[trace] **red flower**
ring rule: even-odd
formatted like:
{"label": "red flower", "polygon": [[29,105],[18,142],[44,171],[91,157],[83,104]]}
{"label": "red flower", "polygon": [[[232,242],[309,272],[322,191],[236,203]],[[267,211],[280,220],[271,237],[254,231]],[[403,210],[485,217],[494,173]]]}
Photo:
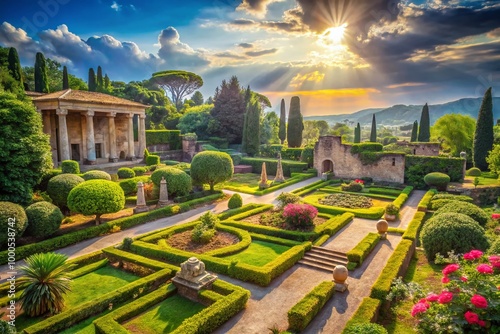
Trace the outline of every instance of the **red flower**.
{"label": "red flower", "polygon": [[447,265],[442,271],[443,275],[447,276],[448,275],[458,270],[461,267],[457,264],[449,264],[451,265]]}
{"label": "red flower", "polygon": [[447,291],[443,291],[438,297],[438,303],[442,304],[446,304],[452,301],[453,299],[453,295],[452,293]]}
{"label": "red flower", "polygon": [[470,311],[467,311],[464,315],[465,318],[469,324],[477,324],[479,320],[479,318],[478,314],[475,313]]}
{"label": "red flower", "polygon": [[441,281],[445,284],[450,282],[450,279],[446,276],[444,276]]}
{"label": "red flower", "polygon": [[500,256],[494,255],[488,258],[491,265],[495,268],[500,268]]}
{"label": "red flower", "polygon": [[476,259],[480,258],[483,254],[483,252],[479,250],[471,250],[469,253]]}
{"label": "red flower", "polygon": [[493,213],[491,216],[492,219],[500,219],[500,214],[498,213]]}
{"label": "red flower", "polygon": [[475,259],[470,253],[466,253],[463,255],[463,259],[466,260],[467,260],[471,261]]}
{"label": "red flower", "polygon": [[434,302],[438,301],[439,296],[436,294],[432,293],[430,294],[426,297],[426,300],[429,302]]}
{"label": "red flower", "polygon": [[461,279],[461,281],[466,282],[468,281],[467,277],[463,276],[459,279]]}
{"label": "red flower", "polygon": [[484,327],[485,327],[486,324],[484,320],[478,320],[478,322],[477,322],[479,326]]}
{"label": "red flower", "polygon": [[485,297],[476,294],[471,298],[471,302],[475,307],[483,309],[488,307],[488,302]]}
{"label": "red flower", "polygon": [[412,317],[415,317],[417,314],[426,312],[428,308],[428,304],[420,303],[420,302],[416,304],[415,304],[412,309],[411,312]]}
{"label": "red flower", "polygon": [[486,274],[492,274],[493,272],[493,268],[489,265],[485,264],[481,264],[477,266],[476,269],[479,273]]}

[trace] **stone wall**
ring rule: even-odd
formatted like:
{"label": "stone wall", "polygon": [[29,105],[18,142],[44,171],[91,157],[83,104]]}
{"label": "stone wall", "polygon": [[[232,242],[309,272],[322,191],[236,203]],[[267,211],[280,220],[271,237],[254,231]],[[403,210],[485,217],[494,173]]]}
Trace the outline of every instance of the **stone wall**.
{"label": "stone wall", "polygon": [[363,165],[358,154],[351,154],[351,145],[346,145],[341,143],[341,137],[337,136],[322,136],[316,144],[314,151],[314,166],[318,171],[318,176],[327,171],[333,164],[333,170],[335,177],[352,179],[362,177],[370,177],[375,181],[379,181],[400,183],[404,183],[404,178],[405,160],[403,154],[388,154],[373,164]]}
{"label": "stone wall", "polygon": [[413,143],[405,141],[401,141],[403,142],[397,142],[397,145],[409,148],[411,151],[413,155],[432,156],[439,156],[440,147],[440,143]]}

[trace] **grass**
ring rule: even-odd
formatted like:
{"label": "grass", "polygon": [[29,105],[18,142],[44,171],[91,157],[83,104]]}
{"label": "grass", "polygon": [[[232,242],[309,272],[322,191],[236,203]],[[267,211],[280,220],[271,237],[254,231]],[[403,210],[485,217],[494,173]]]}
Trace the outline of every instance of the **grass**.
{"label": "grass", "polygon": [[249,192],[247,191],[253,192],[259,190],[258,186],[260,179],[260,174],[246,173],[239,173],[237,174],[233,174],[233,177],[229,180],[223,183],[220,183],[215,186],[215,190],[221,190],[227,187],[239,187],[241,192]]}
{"label": "grass", "polygon": [[[500,185],[500,180],[498,179],[491,178],[487,177],[481,177],[483,176],[479,177],[478,176],[479,182],[478,186],[491,185]],[[466,176],[463,183],[465,184],[469,184],[473,185],[473,180],[474,182],[475,177],[471,176]]]}
{"label": "grass", "polygon": [[236,254],[225,257],[223,258],[230,261],[233,260],[237,260],[243,263],[258,266],[263,266],[275,259],[290,248],[290,247],[262,241],[253,241],[248,248]]}
{"label": "grass", "polygon": [[194,302],[179,295],[175,295],[166,299],[162,302],[151,308],[145,312],[122,325],[132,333],[150,334],[161,333],[168,333],[174,330],[186,319],[194,315],[204,309],[204,306],[198,303]]}

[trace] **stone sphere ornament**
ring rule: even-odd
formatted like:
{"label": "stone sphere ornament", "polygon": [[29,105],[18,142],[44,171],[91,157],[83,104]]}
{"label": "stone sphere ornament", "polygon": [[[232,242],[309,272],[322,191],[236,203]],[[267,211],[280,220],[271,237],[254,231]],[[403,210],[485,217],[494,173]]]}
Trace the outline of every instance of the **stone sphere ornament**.
{"label": "stone sphere ornament", "polygon": [[383,219],[382,219],[378,221],[376,225],[378,233],[379,233],[382,238],[382,239],[386,239],[388,228],[389,226],[387,221]]}
{"label": "stone sphere ornament", "polygon": [[346,281],[348,277],[348,270],[345,266],[341,265],[337,265],[339,266],[336,266],[332,273],[333,275],[333,280],[335,284],[335,290],[340,292],[344,292],[348,287],[348,283],[347,285]]}

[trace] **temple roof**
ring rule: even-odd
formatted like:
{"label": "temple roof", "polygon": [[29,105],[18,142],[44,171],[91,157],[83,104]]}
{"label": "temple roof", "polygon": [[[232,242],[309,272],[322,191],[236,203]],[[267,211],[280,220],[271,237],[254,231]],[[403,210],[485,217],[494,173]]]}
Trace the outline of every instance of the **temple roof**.
{"label": "temple roof", "polygon": [[93,103],[97,104],[106,105],[115,105],[130,106],[147,108],[148,106],[143,104],[125,99],[102,93],[97,92],[93,92],[81,90],[76,90],[68,89],[64,90],[43,95],[43,96],[33,98],[33,101],[37,102],[48,101],[60,101]]}

